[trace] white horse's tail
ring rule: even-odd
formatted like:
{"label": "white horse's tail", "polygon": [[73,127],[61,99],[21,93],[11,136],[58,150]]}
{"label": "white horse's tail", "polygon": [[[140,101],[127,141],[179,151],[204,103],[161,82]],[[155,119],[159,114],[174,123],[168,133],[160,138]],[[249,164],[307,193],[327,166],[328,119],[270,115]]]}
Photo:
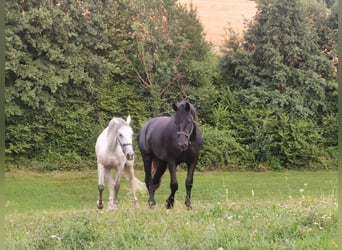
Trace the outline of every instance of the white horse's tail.
{"label": "white horse's tail", "polygon": [[[132,180],[132,192],[137,192],[135,191],[142,192],[146,192],[147,190],[145,183],[144,183],[134,176],[134,174],[133,173]],[[123,173],[127,180],[129,180],[130,176],[130,170],[125,168],[124,167]]]}
{"label": "white horse's tail", "polygon": [[145,183],[144,183],[138,179],[134,176],[133,181],[133,190],[140,192],[146,192],[147,190]]}

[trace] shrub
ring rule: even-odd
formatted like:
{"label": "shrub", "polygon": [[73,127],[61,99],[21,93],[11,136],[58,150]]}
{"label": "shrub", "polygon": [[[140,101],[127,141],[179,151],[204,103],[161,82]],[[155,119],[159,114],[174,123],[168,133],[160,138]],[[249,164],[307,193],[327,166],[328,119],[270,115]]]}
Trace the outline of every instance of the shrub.
{"label": "shrub", "polygon": [[233,132],[228,130],[219,130],[206,125],[201,127],[203,139],[203,145],[200,154],[198,169],[203,170],[210,170],[219,168],[224,169],[244,169],[250,157],[249,153],[240,144],[236,142]]}

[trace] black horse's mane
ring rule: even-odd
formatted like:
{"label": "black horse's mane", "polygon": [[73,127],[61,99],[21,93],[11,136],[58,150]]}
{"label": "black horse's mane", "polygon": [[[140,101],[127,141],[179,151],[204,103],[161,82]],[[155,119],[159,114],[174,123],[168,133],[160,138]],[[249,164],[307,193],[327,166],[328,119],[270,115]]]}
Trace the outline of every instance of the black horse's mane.
{"label": "black horse's mane", "polygon": [[195,108],[192,104],[185,100],[182,101],[176,104],[177,107],[185,106],[188,103],[190,106],[190,112],[192,116],[194,121],[197,122],[198,120],[198,116]]}

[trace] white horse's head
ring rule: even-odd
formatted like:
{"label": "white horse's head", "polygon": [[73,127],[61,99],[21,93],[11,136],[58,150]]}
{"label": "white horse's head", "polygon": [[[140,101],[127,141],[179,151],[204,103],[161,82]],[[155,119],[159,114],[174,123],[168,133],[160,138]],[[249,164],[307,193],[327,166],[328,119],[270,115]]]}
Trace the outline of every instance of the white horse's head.
{"label": "white horse's head", "polygon": [[116,134],[116,138],[118,145],[121,149],[127,160],[133,160],[134,156],[133,145],[132,146],[133,136],[133,131],[130,125],[131,119],[129,115],[126,120],[126,121],[120,118],[113,118],[109,125],[109,127],[110,133],[114,133]]}

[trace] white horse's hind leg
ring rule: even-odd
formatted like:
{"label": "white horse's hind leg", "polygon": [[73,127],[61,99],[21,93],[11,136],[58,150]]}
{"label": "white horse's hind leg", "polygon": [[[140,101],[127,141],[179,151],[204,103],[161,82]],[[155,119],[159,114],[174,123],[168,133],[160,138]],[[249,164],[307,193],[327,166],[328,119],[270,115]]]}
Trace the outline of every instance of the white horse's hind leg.
{"label": "white horse's hind leg", "polygon": [[133,200],[133,202],[136,208],[139,208],[138,200],[136,196],[136,186],[134,172],[134,167],[133,169],[134,164],[134,160],[130,160],[132,161],[127,161],[125,168],[125,173],[127,174],[129,182],[130,182],[130,186]]}
{"label": "white horse's hind leg", "polygon": [[102,164],[98,163],[98,182],[99,198],[97,202],[97,205],[98,209],[102,209],[103,208],[103,204],[102,193],[104,189],[104,168]]}

